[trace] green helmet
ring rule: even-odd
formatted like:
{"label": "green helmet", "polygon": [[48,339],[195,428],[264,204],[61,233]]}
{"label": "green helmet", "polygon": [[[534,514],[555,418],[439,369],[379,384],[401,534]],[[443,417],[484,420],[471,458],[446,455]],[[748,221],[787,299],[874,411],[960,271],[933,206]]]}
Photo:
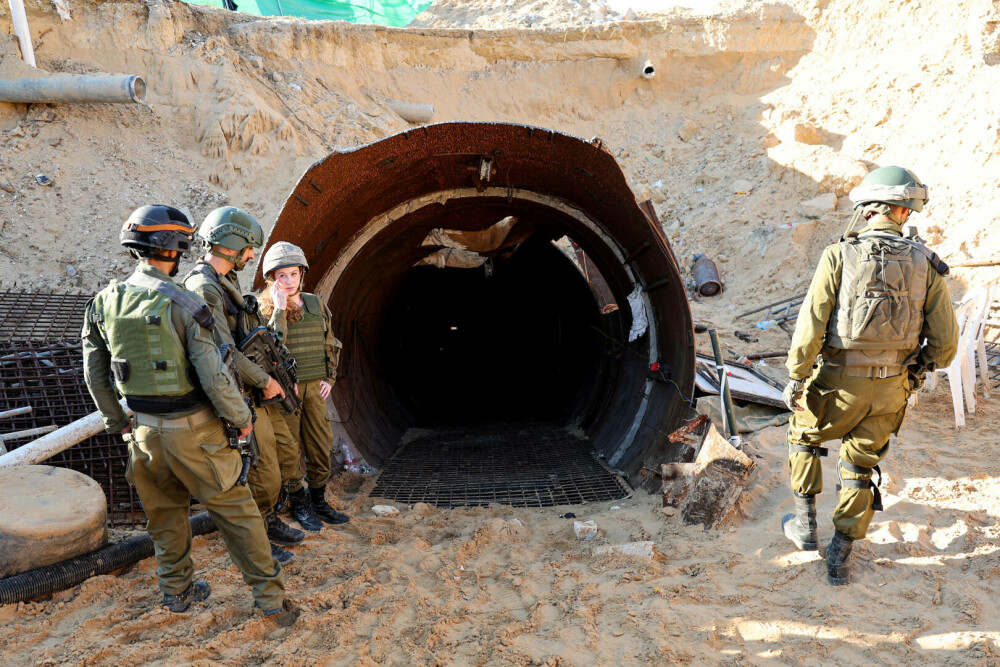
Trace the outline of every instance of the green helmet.
{"label": "green helmet", "polygon": [[303,270],[303,274],[308,271],[309,266],[304,253],[301,248],[289,242],[281,241],[271,246],[264,255],[262,263],[263,272],[265,276],[276,270],[294,266],[300,266]]}
{"label": "green helmet", "polygon": [[876,169],[868,174],[859,186],[853,189],[849,195],[856,209],[872,203],[880,203],[908,208],[914,212],[921,212],[925,203],[929,202],[929,187],[921,183],[918,177],[911,171],[901,167],[891,166]]}
{"label": "green helmet", "polygon": [[240,251],[249,246],[256,249],[262,246],[264,239],[264,234],[261,226],[251,215],[242,210],[235,207],[222,207],[214,210],[207,216],[199,228],[198,236],[211,245],[217,245],[235,251]]}

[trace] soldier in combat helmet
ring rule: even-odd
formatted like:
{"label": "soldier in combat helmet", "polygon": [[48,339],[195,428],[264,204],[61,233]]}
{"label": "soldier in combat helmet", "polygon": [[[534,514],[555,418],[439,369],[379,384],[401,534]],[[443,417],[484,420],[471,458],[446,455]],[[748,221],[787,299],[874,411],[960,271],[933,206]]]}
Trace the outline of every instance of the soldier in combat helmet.
{"label": "soldier in combat helmet", "polygon": [[[265,323],[259,316],[255,301],[242,296],[237,274],[254,256],[254,251],[260,248],[264,239],[263,229],[249,213],[234,207],[228,206],[215,209],[206,217],[198,230],[198,235],[208,247],[208,251],[184,279],[184,286],[204,299],[219,324],[214,332],[218,345],[238,343],[254,328]],[[282,484],[280,458],[282,452],[294,446],[294,440],[278,406],[274,404],[263,406],[262,402],[285,393],[278,382],[241,352],[236,351],[237,366],[245,386],[255,388],[258,418],[255,430],[261,458],[249,476],[249,483],[253,497],[265,522],[273,556],[285,566],[294,560],[294,554],[282,547],[302,543],[306,533],[286,525],[275,512]],[[322,523],[314,517],[317,531]]]}
{"label": "soldier in combat helmet", "polygon": [[[957,350],[958,329],[945,279],[949,267],[918,240],[903,237],[903,227],[912,213],[920,212],[929,199],[929,190],[912,171],[899,167],[884,167],[872,171],[850,195],[856,211],[843,240],[825,249],[797,319],[787,363],[791,380],[783,393],[792,413],[787,436],[795,512],[782,519],[783,533],[802,550],[817,550],[816,496],[824,489],[820,457],[828,454],[823,442],[842,439],[838,460],[839,498],[833,517],[835,532],[825,554],[830,585],[849,584],[852,543],[865,537],[874,512],[882,509],[880,492],[872,477],[888,453],[890,436],[898,431],[905,416],[908,395],[921,387],[925,372],[950,364]],[[866,223],[858,233],[852,230],[862,218]]]}
{"label": "soldier in combat helmet", "polygon": [[[215,323],[203,300],[172,282],[182,256],[193,245],[194,227],[182,211],[161,204],[139,207],[122,226],[120,241],[140,263],[126,282],[113,281],[88,303],[82,334],[85,380],[109,433],[122,433],[129,445],[128,481],[135,486],[146,514],[158,564],[157,574],[165,608],[179,614],[211,594],[207,581],[193,581],[192,543],[189,510],[192,495],[209,511],[223,537],[231,557],[251,587],[257,606],[281,625],[291,625],[297,615],[284,600],[284,575],[280,564],[270,555],[264,525],[247,487],[236,484],[241,468],[240,454],[230,446],[223,419],[246,436],[253,430],[250,412],[223,362],[211,332]],[[134,413],[131,421],[118,401],[116,389]]]}

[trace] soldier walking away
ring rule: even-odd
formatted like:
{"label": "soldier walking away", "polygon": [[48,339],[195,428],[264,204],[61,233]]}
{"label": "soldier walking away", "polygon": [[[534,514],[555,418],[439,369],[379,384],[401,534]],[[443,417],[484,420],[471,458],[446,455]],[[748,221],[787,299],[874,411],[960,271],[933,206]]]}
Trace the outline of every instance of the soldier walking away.
{"label": "soldier walking away", "polygon": [[261,324],[255,301],[246,299],[241,293],[237,275],[254,256],[254,251],[260,248],[264,239],[263,229],[251,215],[235,207],[222,207],[211,212],[198,229],[198,235],[208,247],[207,253],[184,278],[184,286],[204,299],[217,323],[214,333],[218,345],[231,344],[236,351],[236,364],[245,386],[254,388],[258,419],[254,429],[260,453],[258,464],[250,473],[248,480],[252,495],[265,522],[272,553],[284,566],[295,560],[295,555],[282,547],[301,543],[305,536],[304,532],[290,527],[281,520],[275,511],[281,488],[281,475],[278,457],[278,438],[294,442],[277,405],[261,406],[261,402],[285,394],[280,384],[261,367],[238,350],[238,345],[253,328]]}
{"label": "soldier walking away", "polygon": [[[830,585],[848,584],[852,543],[865,537],[875,511],[882,511],[880,491],[872,479],[873,472],[882,475],[878,465],[888,454],[890,435],[898,432],[906,412],[907,398],[921,386],[926,372],[950,364],[957,350],[958,329],[945,279],[949,267],[918,240],[903,237],[903,226],[913,212],[920,212],[929,198],[928,188],[911,171],[899,167],[885,167],[874,170],[849,194],[855,207],[855,217],[841,241],[825,249],[797,319],[787,363],[791,380],[783,393],[792,413],[787,436],[795,512],[782,518],[783,533],[802,550],[817,550],[816,496],[823,490],[821,458],[829,452],[821,443],[842,438],[838,462],[839,500],[832,518],[836,531],[825,553]],[[861,218],[867,223],[858,233],[852,230]]]}
{"label": "soldier walking away", "polygon": [[262,269],[268,284],[260,295],[261,309],[271,326],[283,334],[285,343],[297,361],[298,389],[302,404],[299,415],[285,415],[293,435],[299,439],[305,456],[308,497],[302,485],[303,477],[299,465],[287,471],[286,482],[294,516],[298,518],[311,511],[330,524],[347,523],[350,517],[331,507],[325,499],[325,488],[331,472],[330,458],[333,442],[333,437],[326,406],[326,400],[335,381],[341,345],[330,330],[332,314],[317,295],[300,291],[309,265],[301,248],[287,242],[277,242],[265,252]]}
{"label": "soldier walking away", "polygon": [[[161,204],[139,207],[122,226],[120,240],[134,258],[140,260],[135,272],[124,282],[114,280],[88,303],[82,334],[85,381],[109,433],[122,433],[131,453],[125,478],[136,488],[146,514],[158,564],[157,574],[165,608],[179,613],[210,595],[208,582],[193,581],[189,511],[192,495],[209,511],[223,537],[231,557],[251,587],[257,606],[281,625],[291,625],[297,615],[284,601],[284,575],[280,564],[270,556],[263,523],[247,488],[235,484],[241,469],[240,454],[230,446],[223,420],[234,426],[243,438],[253,431],[250,412],[224,366],[211,332],[215,323],[203,300],[172,282],[182,255],[192,247],[195,228],[181,211]],[[116,389],[134,413],[131,422],[117,400]]]}

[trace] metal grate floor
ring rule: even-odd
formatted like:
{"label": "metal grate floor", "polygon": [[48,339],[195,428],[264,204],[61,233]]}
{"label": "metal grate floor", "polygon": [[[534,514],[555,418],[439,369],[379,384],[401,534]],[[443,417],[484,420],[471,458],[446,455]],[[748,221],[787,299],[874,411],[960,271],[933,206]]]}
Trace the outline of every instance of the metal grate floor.
{"label": "metal grate floor", "polygon": [[627,497],[633,492],[628,485],[596,457],[588,440],[575,437],[560,426],[532,425],[496,425],[437,430],[403,445],[380,473],[371,495],[409,504],[424,502],[440,507],[481,506],[494,503],[520,507],[543,507],[620,499]]}

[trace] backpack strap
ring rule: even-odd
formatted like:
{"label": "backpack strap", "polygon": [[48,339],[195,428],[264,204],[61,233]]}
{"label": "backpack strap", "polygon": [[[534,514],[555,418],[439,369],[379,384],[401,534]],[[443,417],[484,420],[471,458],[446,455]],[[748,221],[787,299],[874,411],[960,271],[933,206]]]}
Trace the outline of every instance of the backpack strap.
{"label": "backpack strap", "polygon": [[161,280],[147,274],[137,271],[127,279],[126,283],[139,287],[152,290],[162,294],[193,316],[200,326],[211,331],[214,327],[215,323],[210,310],[207,305],[199,301],[181,288],[172,282]]}
{"label": "backpack strap", "polygon": [[942,276],[948,275],[950,271],[950,267],[933,251],[925,245],[915,240],[883,232],[871,231],[859,235],[858,238],[864,238],[873,237],[903,242],[917,250],[927,257],[932,267]]}

